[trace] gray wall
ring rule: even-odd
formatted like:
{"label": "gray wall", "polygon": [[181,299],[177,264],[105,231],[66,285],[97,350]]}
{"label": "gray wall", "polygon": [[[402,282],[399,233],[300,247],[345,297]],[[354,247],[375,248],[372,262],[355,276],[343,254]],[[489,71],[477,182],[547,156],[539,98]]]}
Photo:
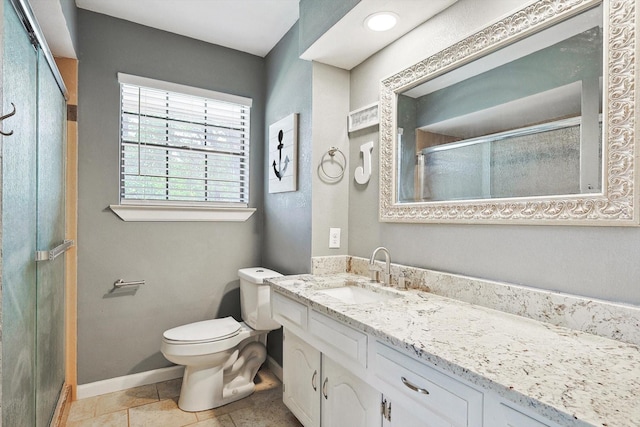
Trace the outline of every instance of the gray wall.
{"label": "gray wall", "polygon": [[298,59],[298,23],[291,29],[266,57],[266,93],[265,116],[265,136],[268,132],[268,126],[292,113],[299,113],[298,132],[298,168],[297,191],[268,194],[268,170],[264,170],[264,233],[262,259],[265,266],[285,274],[309,273],[311,252],[311,191],[312,133],[311,129],[312,117],[312,63]]}
{"label": "gray wall", "polygon": [[[262,177],[264,181],[264,222],[262,256],[262,262],[264,266],[286,274],[308,273],[310,271],[312,212],[311,198],[312,138],[311,126],[312,118],[312,63],[298,59],[299,25],[296,23],[266,57],[266,80],[265,135],[268,134],[268,125],[293,113],[299,113],[298,132],[298,189],[294,192],[268,194],[267,171],[264,169]],[[281,331],[274,331],[268,337],[268,352],[278,363],[282,361]],[[263,145],[269,144],[265,137]]]}
{"label": "gray wall", "polygon": [[[376,128],[364,134],[351,135],[351,156],[355,156],[360,144],[372,138],[377,142],[374,151],[374,175],[368,186],[362,187],[352,182],[350,190],[349,219],[349,251],[351,255],[368,257],[376,246],[383,245],[389,248],[394,262],[520,284],[540,288],[635,304],[640,304],[640,289],[637,285],[640,268],[636,258],[640,250],[640,228],[543,226],[396,224],[378,222],[378,133]],[[378,100],[379,80],[433,54],[521,5],[528,4],[528,0],[495,0],[479,2],[471,0],[462,0],[352,70],[351,75],[351,111]],[[350,165],[352,174],[356,165]]]}
{"label": "gray wall", "polygon": [[76,53],[78,50],[78,41],[77,32],[78,34],[77,21],[78,10],[74,0],[60,0],[62,10],[70,36],[73,47]]}
{"label": "gray wall", "polygon": [[[153,369],[169,365],[159,351],[162,331],[189,322],[228,315],[239,316],[238,268],[260,265],[263,166],[264,146],[264,60],[258,57],[79,9],[79,168],[78,307],[78,378],[80,384]],[[258,212],[244,223],[208,222],[201,223],[139,222],[123,222],[108,209],[109,204],[118,204],[119,134],[119,89],[116,72],[124,72],[253,98],[251,131],[251,206],[258,207]],[[135,293],[111,293],[113,281],[120,279],[146,279],[146,284]]]}
{"label": "gray wall", "polygon": [[299,52],[300,54],[307,50],[310,46],[347,13],[362,0],[300,0],[299,5],[300,18],[299,23],[300,28],[299,41]]}

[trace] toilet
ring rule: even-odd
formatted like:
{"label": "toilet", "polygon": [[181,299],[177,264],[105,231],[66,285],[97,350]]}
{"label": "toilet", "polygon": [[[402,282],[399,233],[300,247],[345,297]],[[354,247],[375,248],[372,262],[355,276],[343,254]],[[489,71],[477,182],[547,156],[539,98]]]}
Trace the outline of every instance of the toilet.
{"label": "toilet", "polygon": [[266,359],[266,336],[269,331],[277,329],[281,326],[271,318],[270,299],[270,287],[263,284],[264,279],[283,275],[265,268],[256,267],[239,270],[242,322],[238,322],[232,317],[201,321],[173,328],[164,332],[161,347],[161,351],[166,359],[185,368],[178,405],[182,410],[193,412],[215,408],[243,398],[253,393],[255,386],[253,380],[258,370]]}

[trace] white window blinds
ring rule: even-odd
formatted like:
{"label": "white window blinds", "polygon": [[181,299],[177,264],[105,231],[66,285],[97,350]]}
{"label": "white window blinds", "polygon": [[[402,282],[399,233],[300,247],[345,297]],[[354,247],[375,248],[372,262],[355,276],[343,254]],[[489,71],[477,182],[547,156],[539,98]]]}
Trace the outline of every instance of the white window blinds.
{"label": "white window blinds", "polygon": [[121,91],[121,186],[120,195],[121,203],[176,204],[225,206],[247,206],[249,199],[249,156],[251,99],[123,74],[118,74]]}

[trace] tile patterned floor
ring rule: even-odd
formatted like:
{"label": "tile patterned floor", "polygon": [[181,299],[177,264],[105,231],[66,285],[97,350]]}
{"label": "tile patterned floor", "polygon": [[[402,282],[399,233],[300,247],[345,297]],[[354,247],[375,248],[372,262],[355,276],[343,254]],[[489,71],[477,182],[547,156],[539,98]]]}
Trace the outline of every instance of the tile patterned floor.
{"label": "tile patterned floor", "polygon": [[256,392],[249,397],[212,410],[192,413],[181,411],[177,404],[182,379],[173,380],[80,400],[72,403],[65,426],[70,427],[181,427],[185,426],[198,427],[298,427],[302,426],[285,406],[282,402],[282,384],[267,368],[258,372],[256,379]]}

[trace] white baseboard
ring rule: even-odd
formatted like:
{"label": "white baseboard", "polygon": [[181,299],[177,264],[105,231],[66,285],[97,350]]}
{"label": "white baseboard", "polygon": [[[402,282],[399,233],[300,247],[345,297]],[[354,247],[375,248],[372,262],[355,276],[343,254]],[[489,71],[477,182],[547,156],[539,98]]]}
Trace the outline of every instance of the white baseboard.
{"label": "white baseboard", "polygon": [[271,356],[267,356],[267,360],[266,362],[268,367],[281,382],[283,381],[283,373],[282,368]]}
{"label": "white baseboard", "polygon": [[184,366],[178,365],[139,373],[80,385],[77,388],[77,399],[82,399],[101,395],[113,392],[120,391],[139,386],[146,385],[183,377]]}
{"label": "white baseboard", "polygon": [[[80,385],[77,388],[77,398],[78,400],[124,390],[135,387],[146,385],[183,377],[184,366],[177,365],[139,373]],[[267,356],[267,365],[277,378],[282,382],[282,368],[271,356]]]}

